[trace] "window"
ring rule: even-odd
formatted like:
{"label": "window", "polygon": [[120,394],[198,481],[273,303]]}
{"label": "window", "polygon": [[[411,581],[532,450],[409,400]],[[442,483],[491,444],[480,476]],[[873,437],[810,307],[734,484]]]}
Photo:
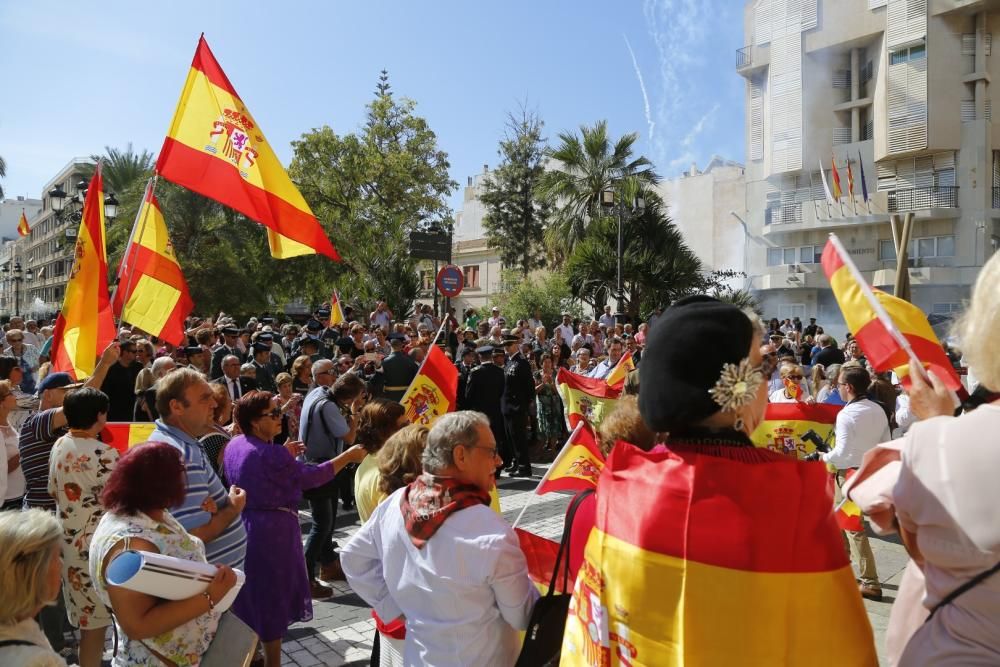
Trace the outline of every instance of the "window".
{"label": "window", "polygon": [[805,319],[805,304],[797,303],[790,303],[788,304],[779,304],[778,309],[778,316],[779,320],[790,319],[798,316],[801,319]]}
{"label": "window", "polygon": [[936,303],[932,304],[932,313],[943,315],[954,313],[961,312],[962,308],[961,303],[953,302],[948,302],[944,303]]}
{"label": "window", "polygon": [[[948,257],[955,257],[955,236],[924,237],[911,240],[908,249],[909,260]],[[881,239],[878,245],[878,259],[882,261],[897,260],[894,243],[891,239]]]}
{"label": "window", "polygon": [[823,246],[804,246],[799,248],[799,263],[808,264],[816,264],[820,263],[823,249]]}
{"label": "window", "polygon": [[879,240],[878,251],[878,257],[879,261],[896,260],[896,254],[894,241],[890,239]]}
{"label": "window", "polygon": [[767,266],[773,266],[790,265],[796,263],[797,248],[769,248],[767,251]]}
{"label": "window", "polygon": [[464,280],[464,288],[479,288],[479,265],[463,266]]}

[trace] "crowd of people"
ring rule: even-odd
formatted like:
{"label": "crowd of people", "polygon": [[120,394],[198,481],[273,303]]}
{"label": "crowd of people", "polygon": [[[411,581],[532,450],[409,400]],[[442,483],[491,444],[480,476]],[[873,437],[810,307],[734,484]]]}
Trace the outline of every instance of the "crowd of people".
{"label": "crowd of people", "polygon": [[[767,321],[707,297],[685,300],[641,323],[619,323],[607,307],[598,318],[506,319],[499,308],[436,317],[429,307],[418,306],[412,319],[397,318],[382,301],[366,316],[346,308],[341,322],[331,323],[331,310],[320,307],[302,324],[260,315],[242,323],[221,313],[213,319],[189,318],[184,344],[174,345],[123,326],[84,382],[50,368],[51,329],[42,322],[12,318],[4,327],[7,347],[0,359],[0,428],[8,463],[0,468],[0,578],[5,604],[0,616],[0,664],[63,665],[66,623],[79,631],[73,653],[83,667],[100,666],[111,625],[118,627],[114,665],[195,665],[210,651],[223,615],[215,608],[243,571],[246,579],[230,612],[259,637],[263,665],[281,664],[281,642],[291,624],[312,619],[312,601],[332,596],[331,582],[345,581],[374,609],[373,663],[387,665],[513,665],[537,595],[516,536],[499,512],[497,478],[533,476],[532,462],[555,454],[568,435],[556,379],[560,369],[605,379],[628,353],[634,364],[623,397],[599,427],[603,453],[628,443],[648,452],[704,452],[758,466],[775,461],[771,452],[745,453],[769,401],[841,404],[832,448],[818,455],[834,473],[836,494],[867,451],[893,437],[906,437],[907,486],[900,496],[899,525],[925,591],[924,608],[947,600],[949,607],[898,642],[899,664],[931,664],[923,656],[1000,656],[993,614],[1000,601],[1000,577],[953,601],[946,594],[1000,557],[995,522],[987,522],[991,486],[983,477],[993,456],[983,439],[998,412],[987,387],[1000,386],[1000,370],[984,341],[997,324],[1000,258],[986,265],[959,334],[983,407],[959,417],[938,378],[915,379],[907,393],[895,375],[875,372],[849,334],[841,345],[814,320]],[[107,569],[119,553],[130,550],[154,552],[219,566],[204,594],[168,601],[109,583]],[[440,417],[431,428],[410,424],[400,402],[432,344],[441,346],[458,371],[457,411]],[[882,585],[865,531],[843,533],[844,548],[857,564],[859,596],[882,599]],[[573,515],[570,566],[576,574],[601,501],[596,493],[580,501]],[[151,436],[125,451],[102,440],[107,422],[152,422]],[[941,477],[920,448],[954,442],[963,480]],[[362,526],[345,545],[332,539],[339,509],[357,509]],[[726,367],[744,368],[745,399],[719,399]],[[312,523],[302,541],[298,509],[307,502]]]}

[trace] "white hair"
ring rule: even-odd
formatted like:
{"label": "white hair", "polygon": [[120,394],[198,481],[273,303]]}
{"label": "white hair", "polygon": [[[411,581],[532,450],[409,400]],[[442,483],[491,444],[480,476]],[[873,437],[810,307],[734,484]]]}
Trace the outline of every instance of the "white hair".
{"label": "white hair", "polygon": [[995,336],[1000,324],[1000,253],[995,253],[980,271],[973,290],[971,300],[966,309],[954,326],[954,332],[959,339],[959,346],[968,365],[982,385],[993,391],[1000,390],[1000,355],[996,354]]}
{"label": "white hair", "polygon": [[[155,358],[152,364],[151,371],[154,377],[158,379],[177,366],[176,363],[172,358],[166,356]],[[170,368],[166,367],[170,364]]]}
{"label": "white hair", "polygon": [[422,466],[425,472],[436,474],[454,465],[453,449],[458,445],[474,446],[479,442],[478,426],[489,428],[489,420],[483,413],[466,410],[443,415],[436,421],[427,436],[427,444],[422,455]]}

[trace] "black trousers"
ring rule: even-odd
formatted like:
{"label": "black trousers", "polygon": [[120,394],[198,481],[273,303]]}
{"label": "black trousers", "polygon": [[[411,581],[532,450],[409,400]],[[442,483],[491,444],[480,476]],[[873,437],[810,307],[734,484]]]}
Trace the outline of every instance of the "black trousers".
{"label": "black trousers", "polygon": [[498,452],[503,462],[504,467],[508,466],[513,462],[515,457],[511,447],[510,447],[506,433],[505,422],[502,417],[498,419],[490,418],[490,425],[491,431],[495,439]]}
{"label": "black trousers", "polygon": [[528,437],[529,419],[527,412],[516,413],[504,415],[504,423],[509,447],[513,451],[514,459],[518,467],[530,466],[529,441]]}

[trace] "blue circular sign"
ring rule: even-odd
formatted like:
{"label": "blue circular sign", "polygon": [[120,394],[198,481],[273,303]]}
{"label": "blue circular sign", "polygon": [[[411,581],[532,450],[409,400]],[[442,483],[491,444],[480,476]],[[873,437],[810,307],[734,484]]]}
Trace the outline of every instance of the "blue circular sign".
{"label": "blue circular sign", "polygon": [[460,267],[452,264],[448,264],[441,268],[437,274],[436,283],[441,293],[446,297],[453,298],[460,294],[464,286],[464,275]]}

